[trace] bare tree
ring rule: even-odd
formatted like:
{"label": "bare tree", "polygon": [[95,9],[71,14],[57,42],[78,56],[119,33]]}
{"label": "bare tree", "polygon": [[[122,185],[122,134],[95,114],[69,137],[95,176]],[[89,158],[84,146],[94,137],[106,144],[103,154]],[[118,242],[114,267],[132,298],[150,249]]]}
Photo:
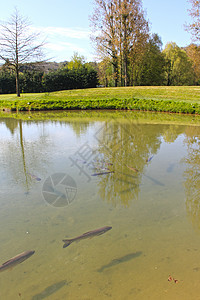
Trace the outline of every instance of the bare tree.
{"label": "bare tree", "polygon": [[30,23],[27,18],[22,17],[16,8],[13,14],[8,22],[0,24],[0,59],[4,61],[8,64],[14,69],[16,80],[16,93],[19,98],[20,96],[20,87],[19,76],[20,66],[25,63],[29,63],[35,60],[40,60],[42,57],[42,48],[45,44],[43,40],[43,42],[36,43],[41,33],[31,32],[30,27]]}
{"label": "bare tree", "polygon": [[195,41],[196,40],[200,40],[200,1],[198,0],[189,0],[189,1],[191,4],[191,9],[187,10],[189,11],[189,14],[192,19],[192,23],[188,25],[186,25],[186,30],[191,33]]}

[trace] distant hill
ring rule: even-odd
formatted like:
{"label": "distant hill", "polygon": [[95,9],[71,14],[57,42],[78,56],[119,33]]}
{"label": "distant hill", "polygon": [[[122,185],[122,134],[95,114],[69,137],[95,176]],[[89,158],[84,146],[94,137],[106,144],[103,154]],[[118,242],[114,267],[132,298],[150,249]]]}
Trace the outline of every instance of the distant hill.
{"label": "distant hill", "polygon": [[[24,72],[26,70],[30,70],[41,71],[47,73],[51,71],[55,71],[62,67],[63,67],[69,63],[66,61],[63,62],[58,62],[60,63],[54,62],[39,62],[29,63],[23,64],[20,68],[20,72]],[[4,71],[9,70],[7,71],[12,70],[12,68],[9,64],[5,63],[6,64],[0,64],[0,70]]]}
{"label": "distant hill", "polygon": [[47,73],[51,71],[55,71],[62,67],[63,67],[69,62],[65,61],[63,62],[58,63],[56,62],[39,62],[35,63],[25,64],[24,65],[20,67],[20,71],[23,72],[26,70],[30,70],[41,71]]}

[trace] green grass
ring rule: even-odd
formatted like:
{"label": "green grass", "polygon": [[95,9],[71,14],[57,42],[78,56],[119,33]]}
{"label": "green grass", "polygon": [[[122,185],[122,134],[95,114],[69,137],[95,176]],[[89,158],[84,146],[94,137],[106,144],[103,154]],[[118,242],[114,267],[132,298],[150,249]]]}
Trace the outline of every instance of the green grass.
{"label": "green grass", "polygon": [[200,87],[196,86],[166,87],[143,87],[130,87],[108,88],[83,89],[81,90],[70,90],[48,93],[22,94],[20,98],[19,98],[14,95],[0,95],[0,109],[23,110],[42,110],[65,109],[134,109],[139,110],[162,111],[200,114]]}
{"label": "green grass", "polygon": [[[48,93],[39,93],[21,94],[20,100],[46,100],[44,99],[53,100],[61,100],[65,99],[76,100],[97,100],[117,98],[118,99],[130,99],[134,97],[140,99],[163,100],[188,101],[200,102],[200,87],[196,86],[164,87],[145,87],[141,86],[139,87],[128,87],[106,88],[84,89],[70,90]],[[13,95],[0,95],[0,100],[15,101],[19,99],[17,96],[12,94]]]}

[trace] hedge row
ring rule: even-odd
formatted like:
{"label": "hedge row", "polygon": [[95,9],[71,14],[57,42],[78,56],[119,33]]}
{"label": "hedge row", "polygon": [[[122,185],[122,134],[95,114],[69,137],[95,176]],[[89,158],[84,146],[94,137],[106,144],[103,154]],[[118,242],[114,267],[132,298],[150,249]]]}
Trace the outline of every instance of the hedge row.
{"label": "hedge row", "polygon": [[39,100],[29,101],[25,100],[7,101],[0,100],[0,106],[1,110],[24,111],[49,110],[71,110],[75,109],[79,110],[96,109],[117,109],[138,110],[147,111],[168,112],[181,113],[196,114],[200,114],[200,104],[196,103],[192,103],[181,101],[158,100],[132,99],[120,99],[112,98],[114,99],[100,100]]}

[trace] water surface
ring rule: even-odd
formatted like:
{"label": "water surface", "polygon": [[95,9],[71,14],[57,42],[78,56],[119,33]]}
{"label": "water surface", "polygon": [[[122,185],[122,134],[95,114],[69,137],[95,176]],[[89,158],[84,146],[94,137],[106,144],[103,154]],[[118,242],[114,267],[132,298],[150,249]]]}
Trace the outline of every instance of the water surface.
{"label": "water surface", "polygon": [[[200,138],[200,122],[196,117],[158,114],[99,112],[83,113],[70,112],[62,113],[56,112],[49,115],[47,113],[16,115],[3,115],[0,120],[0,264],[12,257],[26,250],[35,250],[35,254],[27,260],[12,269],[0,273],[0,295],[1,299],[118,299],[194,299],[198,299],[200,292],[199,280],[200,272],[200,162],[199,154]],[[62,239],[73,238],[86,232],[105,226],[112,226],[111,230],[102,235],[72,244],[64,249]],[[52,187],[50,182],[62,177],[66,179],[62,186],[57,180]],[[170,274],[178,283],[167,281]],[[110,171],[113,173],[91,176],[98,173],[105,173]]]}

